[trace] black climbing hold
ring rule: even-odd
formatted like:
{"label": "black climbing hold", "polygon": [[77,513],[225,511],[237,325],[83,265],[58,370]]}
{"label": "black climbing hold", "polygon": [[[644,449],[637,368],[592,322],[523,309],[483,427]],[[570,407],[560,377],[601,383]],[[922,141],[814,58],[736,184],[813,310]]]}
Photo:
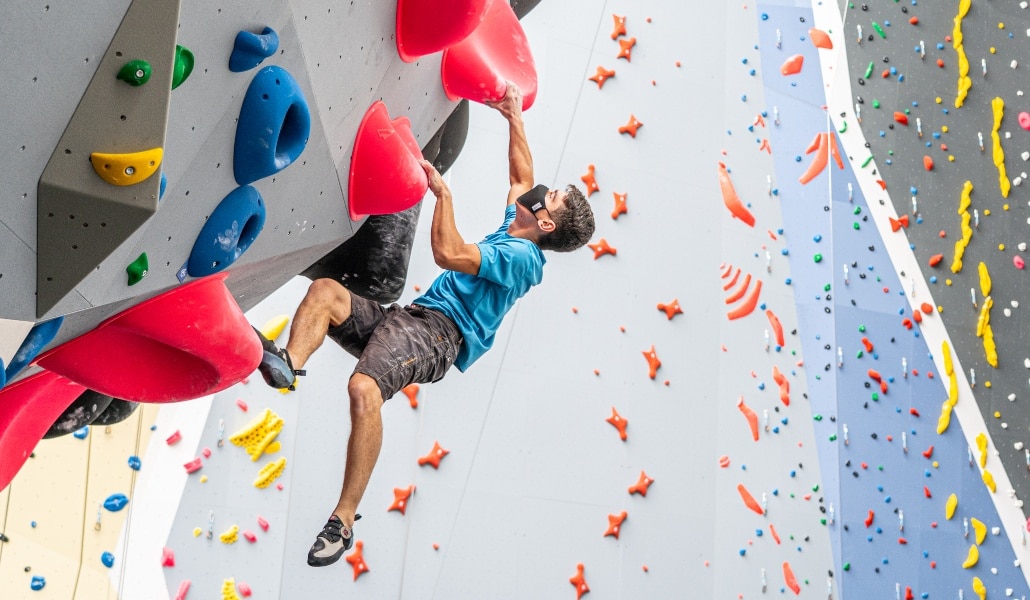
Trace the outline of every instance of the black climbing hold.
{"label": "black climbing hold", "polygon": [[91,425],[108,426],[124,421],[138,408],[139,404],[135,402],[114,398],[105,410],[101,413],[92,421]]}
{"label": "black climbing hold", "polygon": [[72,403],[55,421],[47,432],[43,435],[43,439],[51,439],[72,433],[90,424],[102,413],[108,408],[112,401],[112,397],[88,389],[77,397]]}

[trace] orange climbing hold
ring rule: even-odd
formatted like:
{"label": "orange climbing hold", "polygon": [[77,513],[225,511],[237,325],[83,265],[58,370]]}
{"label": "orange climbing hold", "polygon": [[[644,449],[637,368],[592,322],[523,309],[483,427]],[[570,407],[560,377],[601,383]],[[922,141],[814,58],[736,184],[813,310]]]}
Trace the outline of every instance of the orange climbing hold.
{"label": "orange climbing hold", "polygon": [[891,226],[892,232],[896,232],[903,227],[908,229],[909,223],[909,217],[907,214],[903,214],[897,219],[892,218],[894,217],[889,217],[889,221]]}
{"label": "orange climbing hold", "polygon": [[836,141],[836,137],[828,133],[818,133],[810,145],[806,150],[806,155],[816,151],[816,156],[810,164],[807,170],[799,178],[799,182],[804,185],[810,181],[823,171],[828,163],[829,155],[832,153],[835,162],[838,166],[838,168],[843,169],[843,161]]}
{"label": "orange climbing hold", "polygon": [[737,403],[738,408],[742,413],[748,422],[754,441],[759,441],[759,426],[758,417],[754,410],[745,404],[744,397],[741,395]]}
{"label": "orange climbing hold", "polygon": [[605,420],[618,430],[621,440],[626,441],[627,437],[626,429],[629,422],[619,414],[613,406],[612,408],[612,415]]}
{"label": "orange climbing hold", "polygon": [[652,380],[656,378],[657,370],[660,368],[662,364],[656,353],[654,345],[652,345],[650,349],[642,352],[643,355],[648,362],[649,372],[649,376]]}
{"label": "orange climbing hold", "polygon": [[800,73],[802,69],[804,58],[801,54],[797,54],[788,58],[783,64],[780,69],[781,74],[784,76],[794,75]]}
{"label": "orange climbing hold", "polygon": [[419,458],[417,462],[421,467],[430,464],[435,469],[439,469],[440,461],[450,452],[439,445],[438,441],[434,441],[433,447],[427,455]]}
{"label": "orange climbing hold", "polygon": [[769,523],[769,529],[771,534],[774,540],[777,545],[781,544],[781,539],[773,524]]}
{"label": "orange climbing hold", "polygon": [[800,586],[788,562],[785,561],[782,566],[785,582],[788,588],[790,588],[796,595],[800,595]]}
{"label": "orange climbing hold", "polygon": [[613,220],[617,219],[622,214],[627,214],[628,211],[626,203],[627,195],[626,193],[620,194],[616,192],[613,192],[614,200],[614,208],[611,216]]}
{"label": "orange climbing hold", "polygon": [[410,497],[415,490],[415,485],[412,484],[406,488],[395,488],[394,491],[395,499],[387,511],[399,511],[403,516],[406,512],[407,504]]}
{"label": "orange climbing hold", "polygon": [[584,565],[580,563],[576,566],[577,571],[575,575],[569,579],[570,583],[576,588],[577,600],[579,600],[582,596],[590,591],[584,577]]}
{"label": "orange climbing hold", "polygon": [[872,353],[874,349],[874,345],[872,343],[867,337],[862,337],[861,341],[867,353]]}
{"label": "orange climbing hold", "polygon": [[872,523],[873,523],[875,514],[873,510],[869,509],[868,514],[864,521],[866,529],[867,528],[871,527]]}
{"label": "orange climbing hold", "polygon": [[933,310],[934,310],[932,305],[925,302],[920,305],[920,309],[924,314],[928,315],[932,314]]}
{"label": "orange climbing hold", "polygon": [[737,489],[745,504],[748,508],[760,515],[765,515],[764,511],[760,505],[754,497],[743,484],[738,484]]}
{"label": "orange climbing hold", "polygon": [[781,347],[785,346],[785,339],[782,324],[778,318],[770,308],[765,311],[773,331],[777,345]]}
{"label": "orange climbing hold", "polygon": [[409,400],[409,405],[414,409],[418,407],[417,395],[419,390],[419,385],[414,383],[404,387],[401,391],[406,395]]}
{"label": "orange climbing hold", "polygon": [[760,144],[759,151],[765,151],[771,155],[772,153],[771,147],[768,138],[763,138]]}
{"label": "orange climbing hold", "polygon": [[932,171],[934,168],[934,162],[932,158],[928,155],[924,155],[923,160],[924,169],[927,171]]}
{"label": "orange climbing hold", "polygon": [[604,83],[610,78],[614,77],[616,74],[616,70],[607,70],[602,66],[598,66],[595,75],[589,78],[589,80],[594,81],[597,85],[599,90],[603,88]]}
{"label": "orange climbing hold", "polygon": [[734,187],[725,164],[719,161],[718,165],[719,181],[724,203],[734,217],[738,218],[750,227],[754,227],[755,222],[755,218],[749,210],[744,205],[741,201]]}
{"label": "orange climbing hold", "polygon": [[753,312],[757,305],[761,291],[762,285],[762,281],[758,279],[750,294],[745,301],[733,309],[727,312],[727,316],[729,320],[733,320],[747,316]]}
{"label": "orange climbing hold", "polygon": [[588,197],[594,193],[599,191],[599,187],[596,181],[595,174],[595,166],[592,164],[588,164],[588,171],[585,175],[581,176],[581,180],[587,188],[587,195]]}
{"label": "orange climbing hold", "polygon": [[629,120],[626,125],[618,127],[619,134],[624,134],[628,133],[635,138],[638,130],[644,124],[637,120],[635,116],[631,114]]}
{"label": "orange climbing hold", "polygon": [[741,268],[737,268],[733,276],[727,283],[723,285],[723,290],[727,291],[736,284],[737,281],[741,272]]}
{"label": "orange climbing hold", "polygon": [[589,248],[594,251],[594,260],[596,260],[600,257],[607,254],[615,256],[617,253],[617,249],[610,246],[604,238],[601,238],[597,244],[588,244]]}
{"label": "orange climbing hold", "polygon": [[898,123],[907,127],[908,123],[908,117],[905,113],[896,111],[894,114],[894,120]]}
{"label": "orange climbing hold", "polygon": [[772,368],[773,378],[779,387],[779,397],[781,401],[786,407],[790,405],[789,389],[790,390],[789,382],[786,377],[779,371],[778,367],[774,365]]}
{"label": "orange climbing hold", "polygon": [[673,299],[671,303],[668,304],[658,303],[656,308],[660,311],[664,311],[668,320],[672,320],[675,315],[683,313],[677,299]]}
{"label": "orange climbing hold", "polygon": [[613,14],[614,26],[611,35],[611,39],[614,40],[621,36],[623,36],[627,34],[625,23],[627,17]]}
{"label": "orange climbing hold", "polygon": [[826,32],[817,28],[810,28],[808,33],[811,40],[816,48],[825,49],[833,49],[833,44],[831,39]]}
{"label": "orange climbing hold", "polygon": [[620,46],[620,50],[616,59],[621,58],[631,62],[631,51],[636,42],[636,37],[630,37],[632,38],[620,39],[618,42]]}
{"label": "orange climbing hold", "polygon": [[612,536],[618,539],[621,527],[621,525],[628,515],[627,511],[623,511],[618,514],[608,514],[609,525],[603,537]]}
{"label": "orange climbing hold", "polygon": [[929,266],[935,267],[941,263],[944,257],[943,254],[937,254],[930,257],[928,261]]}
{"label": "orange climbing hold", "polygon": [[752,278],[751,274],[748,273],[736,290],[725,299],[725,304],[731,304],[743,298],[749,288]]}
{"label": "orange climbing hold", "polygon": [[649,487],[655,480],[649,477],[642,471],[636,484],[629,487],[628,491],[630,495],[637,494],[646,497]]}
{"label": "orange climbing hold", "polygon": [[360,539],[355,542],[355,551],[350,555],[346,557],[346,561],[353,567],[353,579],[356,581],[360,575],[369,571],[369,569],[363,557],[363,543]]}

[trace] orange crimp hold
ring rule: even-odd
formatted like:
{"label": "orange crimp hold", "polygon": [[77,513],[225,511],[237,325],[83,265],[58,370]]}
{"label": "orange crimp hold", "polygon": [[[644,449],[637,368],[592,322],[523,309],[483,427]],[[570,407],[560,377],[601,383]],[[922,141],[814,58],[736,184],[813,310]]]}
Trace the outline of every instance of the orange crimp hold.
{"label": "orange crimp hold", "polygon": [[752,277],[749,273],[745,275],[745,279],[741,283],[736,290],[725,299],[725,304],[731,304],[743,298],[749,287],[751,282]]}
{"label": "orange crimp hold", "polygon": [[735,308],[727,312],[727,316],[729,320],[733,320],[747,316],[753,312],[758,302],[762,286],[762,281],[758,279],[749,296],[739,305]]}
{"label": "orange crimp hold", "polygon": [[369,571],[369,569],[363,557],[363,543],[360,539],[355,542],[355,551],[350,555],[346,557],[346,561],[353,567],[353,578],[356,581],[360,575]]}
{"label": "orange crimp hold", "polygon": [[388,509],[388,511],[399,511],[403,516],[406,512],[407,504],[410,497],[415,490],[415,485],[412,484],[406,488],[395,488],[394,491],[395,499]]}
{"label": "orange crimp hold", "polygon": [[832,49],[833,45],[832,40],[826,32],[817,28],[810,28],[808,32],[809,33],[809,37],[816,48],[825,49]]}
{"label": "orange crimp hold", "polygon": [[643,123],[637,120],[635,116],[631,113],[629,120],[626,125],[620,126],[618,130],[620,134],[629,134],[635,138],[639,128],[643,126]]}
{"label": "orange crimp hold", "polygon": [[617,249],[610,246],[604,238],[601,238],[598,243],[592,244],[588,244],[589,248],[594,251],[594,260],[596,260],[600,257],[607,254],[615,256],[617,253]]}
{"label": "orange crimp hold", "polygon": [[433,469],[438,469],[442,458],[449,454],[449,450],[442,448],[437,441],[434,441],[434,445],[428,454],[419,458],[417,462],[421,466],[429,464],[435,468]]}
{"label": "orange crimp hold", "polygon": [[590,590],[584,578],[584,565],[581,563],[577,564],[577,571],[575,575],[569,579],[570,583],[575,586],[578,600],[585,594],[589,592]]}
{"label": "orange crimp hold", "polygon": [[907,214],[903,214],[897,219],[892,218],[894,217],[889,217],[889,220],[892,232],[896,232],[903,227],[908,229],[909,225],[909,217]]}
{"label": "orange crimp hold", "polygon": [[608,514],[609,525],[603,537],[612,536],[618,539],[621,525],[628,515],[627,511],[623,511],[618,514]]}
{"label": "orange crimp hold", "polygon": [[760,144],[759,151],[765,151],[771,155],[772,153],[771,146],[767,138],[763,138]]}
{"label": "orange crimp hold", "polygon": [[927,171],[932,171],[934,168],[934,162],[932,158],[928,155],[924,155],[923,160],[924,169]]}
{"label": "orange crimp hold", "polygon": [[654,345],[652,345],[650,349],[642,352],[643,355],[648,362],[649,370],[649,377],[655,380],[657,371],[661,366],[662,364],[656,353]]}
{"label": "orange crimp hold", "polygon": [[753,126],[757,126],[766,127],[766,124],[763,116],[759,113],[757,113],[753,122]]}
{"label": "orange crimp hold", "polygon": [[767,309],[765,313],[770,323],[776,340],[777,345],[781,347],[785,346],[785,339],[782,324],[778,318],[771,309]]}
{"label": "orange crimp hold", "polygon": [[755,411],[745,404],[743,395],[741,395],[737,402],[737,406],[747,421],[751,431],[754,441],[759,441],[759,426],[758,417]]}
{"label": "orange crimp hold", "polygon": [[773,378],[779,387],[779,395],[781,402],[786,406],[790,405],[789,389],[790,390],[789,382],[784,374],[779,371],[778,367],[774,365],[772,369]]}
{"label": "orange crimp hold", "polygon": [[769,529],[771,534],[776,544],[779,545],[781,544],[781,540],[779,535],[772,523],[769,523]]}
{"label": "orange crimp hold", "polygon": [[794,75],[800,73],[802,69],[804,58],[801,54],[797,54],[788,58],[782,65],[780,69],[781,75],[786,76]]}
{"label": "orange crimp hold", "polygon": [[613,191],[614,201],[614,208],[611,216],[613,220],[617,219],[622,214],[626,214],[628,211],[626,202],[628,194],[625,193],[621,194]]}
{"label": "orange crimp hold", "polygon": [[613,406],[612,408],[612,415],[605,420],[618,430],[621,440],[626,441],[627,437],[626,429],[629,422],[619,414]]}
{"label": "orange crimp hold", "polygon": [[789,588],[797,595],[799,595],[801,588],[788,562],[784,561],[782,566],[785,582],[788,588]]}
{"label": "orange crimp hold", "polygon": [[419,385],[414,383],[404,387],[401,390],[409,400],[410,408],[416,409],[418,406],[417,396],[419,389]]}
{"label": "orange crimp hold", "polygon": [[644,471],[641,471],[641,473],[636,484],[628,488],[629,495],[635,494],[639,494],[642,496],[646,497],[649,486],[654,482],[653,478],[648,477]]}
{"label": "orange crimp hold", "polygon": [[660,311],[664,311],[668,320],[672,320],[675,315],[683,313],[677,299],[673,299],[671,303],[668,304],[658,303],[656,308]]}
{"label": "orange crimp hold", "polygon": [[636,43],[636,37],[631,37],[629,38],[617,40],[620,46],[620,50],[617,55],[617,59],[620,58],[627,60],[629,63],[631,60],[631,50]]}
{"label": "orange crimp hold", "polygon": [[866,529],[867,528],[871,527],[872,523],[873,523],[875,514],[873,510],[869,509],[868,514],[864,521]]}
{"label": "orange crimp hold", "polygon": [[613,30],[611,34],[611,39],[614,40],[621,36],[623,36],[627,34],[625,23],[626,21],[626,17],[613,14],[614,26]]}
{"label": "orange crimp hold", "polygon": [[809,147],[806,150],[806,155],[816,151],[816,156],[810,164],[807,170],[799,177],[799,181],[802,185],[806,184],[823,171],[826,167],[831,153],[839,169],[843,169],[843,161],[837,144],[836,137],[828,133],[824,132],[816,135]]}
{"label": "orange crimp hold", "polygon": [[867,337],[862,337],[861,341],[867,353],[872,353],[874,349],[874,345],[872,343]]}
{"label": "orange crimp hold", "polygon": [[747,507],[753,511],[760,515],[765,515],[764,511],[760,505],[754,497],[743,484],[738,484],[737,489]]}
{"label": "orange crimp hold", "polygon": [[880,387],[882,393],[887,394],[888,392],[888,386],[887,381],[883,379],[879,372],[873,369],[869,369],[867,373],[869,377],[879,383]]}
{"label": "orange crimp hold", "polygon": [[908,124],[908,117],[905,113],[896,111],[893,116],[895,121],[900,124],[907,126]]}
{"label": "orange crimp hold", "polygon": [[744,206],[734,188],[725,164],[719,161],[719,181],[724,203],[731,213],[750,227],[754,227],[755,219],[751,212]]}
{"label": "orange crimp hold", "polygon": [[736,284],[737,281],[742,270],[738,267],[734,273],[732,278],[723,285],[723,290],[727,291]]}
{"label": "orange crimp hold", "polygon": [[944,254],[937,254],[930,257],[928,261],[929,266],[935,267],[941,263],[944,257]]}
{"label": "orange crimp hold", "polygon": [[585,175],[581,176],[581,180],[584,184],[587,190],[587,195],[588,197],[594,193],[599,191],[599,187],[596,181],[595,174],[595,166],[592,164],[588,164],[588,171]]}
{"label": "orange crimp hold", "polygon": [[603,88],[604,83],[610,78],[614,77],[616,74],[616,70],[607,70],[602,66],[598,66],[595,75],[587,79],[595,82],[597,85],[599,90]]}

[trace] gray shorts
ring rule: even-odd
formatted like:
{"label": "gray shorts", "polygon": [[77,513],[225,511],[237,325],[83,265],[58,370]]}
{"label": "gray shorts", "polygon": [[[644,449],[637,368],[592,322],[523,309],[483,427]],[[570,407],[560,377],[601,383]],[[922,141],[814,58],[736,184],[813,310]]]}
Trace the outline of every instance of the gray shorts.
{"label": "gray shorts", "polygon": [[438,311],[413,304],[403,307],[396,304],[386,307],[351,293],[351,316],[338,326],[329,328],[326,335],[359,360],[353,372],[364,374],[376,380],[385,401],[408,384],[433,382],[441,380],[456,358],[463,338],[461,333],[451,319]]}

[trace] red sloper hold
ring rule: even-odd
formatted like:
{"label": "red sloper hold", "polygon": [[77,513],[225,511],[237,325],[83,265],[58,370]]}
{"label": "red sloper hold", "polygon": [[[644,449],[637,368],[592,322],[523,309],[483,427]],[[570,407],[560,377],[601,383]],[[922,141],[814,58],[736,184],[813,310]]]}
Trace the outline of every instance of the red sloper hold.
{"label": "red sloper hold", "polygon": [[423,56],[443,50],[463,40],[477,28],[486,16],[486,8],[491,0],[449,0],[445,2],[427,2],[423,0],[398,0],[397,5],[396,32],[397,47],[400,58],[406,62],[412,62]]}
{"label": "red sloper hold", "polygon": [[346,557],[346,561],[353,567],[353,578],[356,582],[359,576],[370,571],[363,557],[363,543],[360,539],[355,542],[355,551],[350,555]]}
{"label": "red sloper hold", "polygon": [[348,209],[352,220],[357,221],[368,215],[381,215],[397,213],[412,207],[422,199],[428,189],[428,177],[419,162],[423,156],[412,131],[410,120],[405,117],[397,117],[391,121],[386,105],[381,101],[375,101],[366,111],[359,126],[353,146],[348,183]]}
{"label": "red sloper hold", "polygon": [[501,100],[505,96],[507,80],[518,84],[523,96],[523,110],[528,110],[533,104],[537,91],[537,75],[531,50],[524,31],[509,3],[501,1],[491,1],[486,10],[486,15],[481,24],[463,40],[444,51],[441,68],[441,78],[445,92],[450,99],[466,98],[479,103]]}
{"label": "red sloper hold", "polygon": [[599,90],[603,88],[604,83],[610,78],[614,77],[616,74],[616,70],[608,70],[601,66],[598,66],[595,75],[587,79],[595,82],[597,85]]}
{"label": "red sloper hold", "polygon": [[734,187],[725,164],[719,161],[718,166],[718,172],[720,187],[725,205],[732,215],[742,221],[750,227],[754,227],[755,222],[755,218],[749,210],[744,205],[741,201]]}
{"label": "red sloper hold", "polygon": [[584,565],[580,563],[576,566],[577,571],[575,575],[569,579],[569,582],[576,588],[577,600],[579,600],[582,596],[590,591],[590,590],[585,580],[584,573]]}
{"label": "red sloper hold", "polygon": [[581,176],[581,180],[587,188],[586,193],[588,197],[594,193],[599,191],[599,187],[596,181],[595,172],[595,167],[593,164],[589,164],[587,173]]}
{"label": "red sloper hold", "polygon": [[773,330],[777,345],[781,347],[785,346],[785,339],[782,325],[779,319],[771,309],[767,309],[765,312],[768,319]]}
{"label": "red sloper hold", "polygon": [[636,494],[646,497],[649,487],[655,480],[649,477],[642,471],[636,484],[628,488],[629,495]]}
{"label": "red sloper hold", "polygon": [[754,497],[743,484],[738,484],[737,489],[745,505],[750,509],[760,515],[764,515],[766,513]]}
{"label": "red sloper hold", "polygon": [[900,124],[907,126],[908,124],[908,117],[905,113],[896,111],[893,116],[895,121]]}
{"label": "red sloper hold", "polygon": [[779,396],[782,403],[786,406],[790,406],[790,399],[789,394],[790,386],[786,376],[781,373],[777,366],[773,365],[772,370],[773,377],[779,388]]}
{"label": "red sloper hold", "polygon": [[619,414],[613,406],[612,408],[612,415],[605,420],[618,430],[619,434],[621,440],[626,441],[627,439],[627,434],[626,429],[629,422]]}
{"label": "red sloper hold", "polygon": [[800,73],[802,69],[804,58],[801,54],[797,54],[788,58],[783,64],[780,69],[781,74],[784,76],[794,75]]}
{"label": "red sloper hold", "polygon": [[783,562],[782,568],[786,585],[797,595],[799,595],[801,590],[800,586],[788,562]]}

